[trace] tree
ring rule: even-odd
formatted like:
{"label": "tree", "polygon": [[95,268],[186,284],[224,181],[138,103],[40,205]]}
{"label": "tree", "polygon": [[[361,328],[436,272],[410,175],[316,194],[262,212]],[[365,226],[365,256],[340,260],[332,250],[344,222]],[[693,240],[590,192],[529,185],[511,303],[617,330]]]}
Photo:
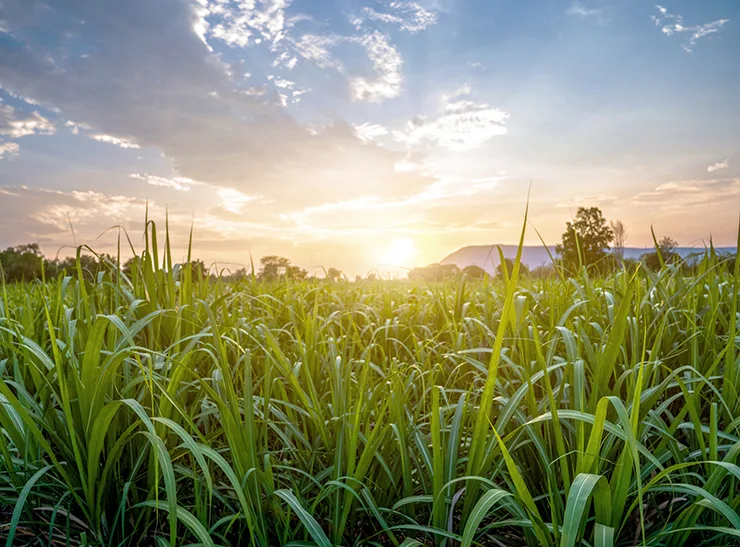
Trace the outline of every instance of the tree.
{"label": "tree", "polygon": [[303,280],[307,278],[308,274],[307,270],[294,265],[290,265],[286,267],[284,275],[287,279],[296,280]]}
{"label": "tree", "polygon": [[30,281],[41,277],[41,268],[44,258],[37,243],[32,243],[10,247],[0,252],[0,269],[5,280],[9,282],[16,281]]}
{"label": "tree", "polygon": [[[506,277],[510,276],[513,270],[514,266],[514,261],[509,258],[504,258],[504,264],[499,264],[496,268],[496,272],[497,276],[501,278],[505,278],[503,269],[503,265],[507,266],[506,267],[507,275]],[[520,276],[525,276],[529,274],[529,269],[527,265],[520,262]]]}
{"label": "tree", "polygon": [[342,272],[336,268],[332,267],[331,267],[327,270],[326,274],[326,278],[332,281],[337,282],[341,280],[343,276]]}
{"label": "tree", "polygon": [[408,279],[417,279],[429,282],[442,281],[456,278],[460,275],[460,271],[457,265],[451,264],[438,264],[434,263],[427,266],[414,268],[408,273]]}
{"label": "tree", "polygon": [[556,246],[556,251],[567,268],[576,268],[581,265],[588,266],[598,263],[606,257],[609,246],[614,237],[614,233],[605,220],[600,209],[596,207],[585,208],[580,207],[573,222],[568,222],[565,231],[562,236],[562,242]]}
{"label": "tree", "polygon": [[263,257],[260,260],[261,268],[259,274],[260,279],[269,280],[274,280],[285,275],[287,270],[291,265],[290,260],[286,258],[273,255],[269,256]]}
{"label": "tree", "polygon": [[624,260],[624,250],[626,239],[626,229],[622,221],[619,220],[610,222],[610,227],[613,233],[613,252],[620,263]]}
{"label": "tree", "polygon": [[641,256],[641,261],[649,268],[653,270],[658,270],[662,267],[661,260],[663,264],[674,264],[680,260],[680,256],[677,251],[678,243],[676,240],[668,236],[663,236],[658,242],[657,249]]}
{"label": "tree", "polygon": [[471,279],[484,279],[487,274],[486,270],[476,265],[469,265],[462,270],[462,274],[467,277]]}

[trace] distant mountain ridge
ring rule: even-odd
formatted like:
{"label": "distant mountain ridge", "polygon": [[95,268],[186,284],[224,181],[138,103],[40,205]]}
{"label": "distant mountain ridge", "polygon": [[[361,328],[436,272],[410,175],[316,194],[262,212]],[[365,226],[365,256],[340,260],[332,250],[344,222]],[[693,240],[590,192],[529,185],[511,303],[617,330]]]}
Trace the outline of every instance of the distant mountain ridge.
{"label": "distant mountain ridge", "polygon": [[[490,273],[494,273],[499,263],[499,253],[496,245],[474,245],[460,248],[441,260],[439,264],[455,264],[461,269],[471,265],[475,265],[483,268]],[[522,246],[522,262],[531,269],[541,265],[551,263],[548,248],[553,257],[556,255],[554,245],[547,248],[543,246]],[[653,251],[653,247],[625,247],[624,252],[625,258],[638,259],[644,254]],[[685,258],[693,254],[705,252],[703,247],[679,247],[675,250],[681,257]],[[518,247],[515,245],[499,245],[505,258],[515,259]],[[719,253],[735,253],[736,249],[732,247],[720,247],[714,249]]]}

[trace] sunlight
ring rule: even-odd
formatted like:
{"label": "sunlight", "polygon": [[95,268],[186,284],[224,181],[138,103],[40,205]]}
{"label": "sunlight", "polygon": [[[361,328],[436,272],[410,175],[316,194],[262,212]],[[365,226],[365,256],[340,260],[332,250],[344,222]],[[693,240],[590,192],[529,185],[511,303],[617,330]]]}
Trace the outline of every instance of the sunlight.
{"label": "sunlight", "polygon": [[390,246],[386,249],[382,260],[389,265],[398,266],[410,266],[418,252],[414,241],[408,238],[401,238],[392,242]]}

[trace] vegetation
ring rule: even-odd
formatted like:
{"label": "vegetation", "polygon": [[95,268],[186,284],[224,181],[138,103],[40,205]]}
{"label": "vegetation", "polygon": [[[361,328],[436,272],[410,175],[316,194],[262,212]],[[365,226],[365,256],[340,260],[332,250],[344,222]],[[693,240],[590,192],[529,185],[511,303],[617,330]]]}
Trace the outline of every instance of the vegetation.
{"label": "vegetation", "polygon": [[674,264],[680,262],[680,257],[676,251],[678,245],[677,241],[670,237],[664,236],[658,243],[654,251],[643,255],[642,260],[646,266],[654,270],[659,270],[664,264]]}
{"label": "vegetation", "polygon": [[[566,268],[576,270],[582,266],[598,265],[604,261],[614,238],[614,232],[605,219],[600,209],[596,207],[580,207],[573,222],[568,222],[566,229],[562,236],[562,242],[555,248]],[[624,232],[620,235],[624,236]]]}
{"label": "vegetation", "polygon": [[191,261],[174,266],[169,248],[157,248],[153,222],[148,224],[147,247],[123,274],[114,261],[103,274],[90,279],[78,268],[42,282],[3,284],[0,290],[0,533],[8,545],[356,545],[399,546],[546,545],[732,545],[740,535],[740,338],[738,334],[739,265],[731,271],[711,252],[688,278],[675,263],[655,272],[645,268],[624,269],[596,278],[583,268],[573,277],[519,278],[520,264],[516,259],[504,279],[335,283],[313,283],[285,275],[270,281],[249,277],[229,283],[203,275]]}

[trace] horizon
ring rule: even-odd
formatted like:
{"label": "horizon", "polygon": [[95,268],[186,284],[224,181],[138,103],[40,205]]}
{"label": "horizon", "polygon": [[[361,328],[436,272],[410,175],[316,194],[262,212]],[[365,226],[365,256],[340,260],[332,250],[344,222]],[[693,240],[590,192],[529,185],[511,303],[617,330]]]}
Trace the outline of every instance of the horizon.
{"label": "horizon", "polygon": [[[598,0],[506,3],[447,0],[392,1],[210,0],[133,0],[122,5],[71,0],[59,6],[47,0],[11,0],[0,8],[0,247],[36,242],[51,257],[62,247],[86,243],[100,253],[116,249],[116,232],[97,238],[113,225],[125,226],[136,245],[146,210],[161,230],[168,215],[175,252],[182,253],[193,225],[194,256],[210,263],[249,265],[249,258],[280,254],[309,270],[333,266],[352,276],[380,268],[398,272],[439,261],[463,247],[518,240],[531,182],[529,222],[554,246],[579,206],[599,206],[607,219],[624,221],[628,247],[651,249],[653,235],[674,237],[682,247],[700,247],[711,238],[717,247],[736,246],[740,192],[740,152],[736,134],[740,121],[740,67],[733,56],[740,48],[739,5],[731,0],[699,3],[685,0],[646,4],[628,0]],[[528,227],[525,245],[542,246],[536,232]]]}

